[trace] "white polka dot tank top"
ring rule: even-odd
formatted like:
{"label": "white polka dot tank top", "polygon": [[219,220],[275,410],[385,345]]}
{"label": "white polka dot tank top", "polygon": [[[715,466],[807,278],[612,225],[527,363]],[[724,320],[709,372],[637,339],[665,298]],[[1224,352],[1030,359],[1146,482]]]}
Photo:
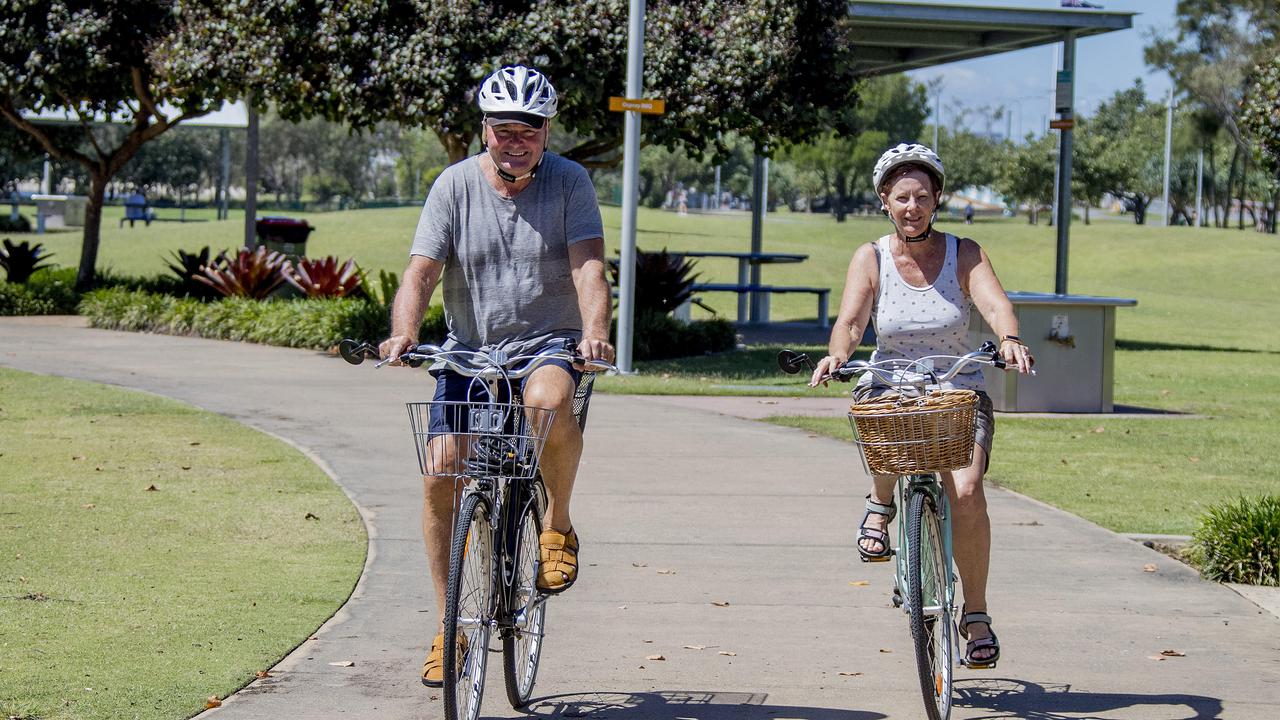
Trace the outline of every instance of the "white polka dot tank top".
{"label": "white polka dot tank top", "polygon": [[[891,359],[913,360],[932,355],[963,355],[972,350],[969,346],[970,299],[964,294],[957,276],[958,239],[953,235],[945,234],[946,254],[943,266],[933,284],[925,287],[916,287],[907,283],[898,271],[890,250],[890,236],[882,237],[877,243],[879,262],[879,286],[872,315],[878,345],[870,358],[873,362]],[[959,373],[951,382],[956,389],[983,390],[983,377],[978,365],[970,365],[971,370]],[[939,375],[949,369],[952,362],[934,362]]]}

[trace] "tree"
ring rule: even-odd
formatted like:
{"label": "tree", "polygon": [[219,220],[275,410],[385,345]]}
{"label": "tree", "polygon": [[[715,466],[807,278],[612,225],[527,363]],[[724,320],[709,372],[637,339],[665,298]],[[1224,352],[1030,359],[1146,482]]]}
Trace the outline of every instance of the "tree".
{"label": "tree", "polygon": [[1056,138],[1050,133],[1015,147],[1005,155],[994,184],[999,192],[1014,203],[1028,205],[1028,221],[1032,224],[1038,223],[1039,209],[1052,203],[1056,161]]}
{"label": "tree", "polygon": [[[35,140],[52,158],[78,163],[90,176],[83,245],[76,285],[82,290],[92,285],[98,249],[102,204],[107,183],[142,146],[181,121],[210,112],[229,91],[216,82],[170,83],[156,52],[181,35],[182,27],[173,2],[124,0],[105,5],[99,3],[44,0],[9,7],[0,17],[0,116]],[[24,110],[68,109],[81,125],[76,142],[22,117]],[[108,132],[94,131],[93,117],[120,113],[129,118],[128,130],[114,139]],[[162,113],[160,104],[167,103],[174,109]]]}
{"label": "tree", "polygon": [[1180,0],[1177,7],[1177,36],[1156,37],[1145,53],[1148,64],[1169,72],[1178,86],[1205,114],[1216,118],[1214,123],[1200,122],[1200,140],[1210,160],[1211,176],[1216,176],[1215,142],[1219,132],[1225,132],[1232,141],[1232,157],[1223,193],[1211,192],[1215,198],[1215,216],[1220,208],[1224,226],[1234,188],[1240,207],[1239,227],[1243,227],[1250,158],[1253,149],[1241,126],[1241,109],[1245,99],[1251,70],[1257,64],[1274,58],[1280,43],[1280,15],[1273,0]]}

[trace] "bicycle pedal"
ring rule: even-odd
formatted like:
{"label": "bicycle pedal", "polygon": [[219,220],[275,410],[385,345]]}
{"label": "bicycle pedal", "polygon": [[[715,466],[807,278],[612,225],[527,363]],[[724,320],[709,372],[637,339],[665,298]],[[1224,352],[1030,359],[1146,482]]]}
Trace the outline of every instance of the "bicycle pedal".
{"label": "bicycle pedal", "polygon": [[962,659],[960,664],[970,670],[982,670],[995,669],[998,663],[994,662],[985,664],[973,663],[968,662]]}
{"label": "bicycle pedal", "polygon": [[862,562],[869,563],[880,563],[889,562],[893,558],[892,554],[880,557],[871,558],[859,555]]}

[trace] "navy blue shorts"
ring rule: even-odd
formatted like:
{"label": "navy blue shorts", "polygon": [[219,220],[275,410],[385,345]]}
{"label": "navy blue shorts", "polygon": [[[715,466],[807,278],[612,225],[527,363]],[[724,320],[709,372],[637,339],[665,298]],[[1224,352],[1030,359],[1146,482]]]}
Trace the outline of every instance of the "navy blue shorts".
{"label": "navy blue shorts", "polygon": [[[486,402],[490,399],[485,381],[478,381],[449,369],[430,372],[436,380],[435,393],[430,411],[430,424],[428,430],[431,435],[454,433],[464,433],[469,431],[469,417],[467,413],[457,411],[458,406],[442,405],[441,402]],[[558,358],[542,362],[539,367],[552,366],[562,368],[569,376],[575,388],[584,374],[566,360]],[[521,392],[527,377],[512,382]],[[557,351],[561,349],[560,345],[547,347],[546,351]],[[499,402],[510,402],[510,398],[502,397]]]}

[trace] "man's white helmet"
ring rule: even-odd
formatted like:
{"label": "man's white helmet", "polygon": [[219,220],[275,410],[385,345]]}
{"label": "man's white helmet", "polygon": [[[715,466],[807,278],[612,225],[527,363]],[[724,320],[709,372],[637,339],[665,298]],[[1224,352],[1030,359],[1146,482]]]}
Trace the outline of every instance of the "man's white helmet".
{"label": "man's white helmet", "polygon": [[524,113],[548,119],[557,115],[557,95],[555,89],[546,77],[534,69],[516,65],[504,67],[487,77],[480,86],[478,97],[479,108],[487,115],[498,113]]}
{"label": "man's white helmet", "polygon": [[902,143],[884,152],[875,165],[873,173],[873,187],[876,193],[880,193],[880,186],[885,177],[895,168],[905,164],[914,164],[923,166],[933,174],[937,182],[937,191],[942,192],[945,176],[945,170],[942,162],[938,156],[932,149],[920,144],[912,144]]}

